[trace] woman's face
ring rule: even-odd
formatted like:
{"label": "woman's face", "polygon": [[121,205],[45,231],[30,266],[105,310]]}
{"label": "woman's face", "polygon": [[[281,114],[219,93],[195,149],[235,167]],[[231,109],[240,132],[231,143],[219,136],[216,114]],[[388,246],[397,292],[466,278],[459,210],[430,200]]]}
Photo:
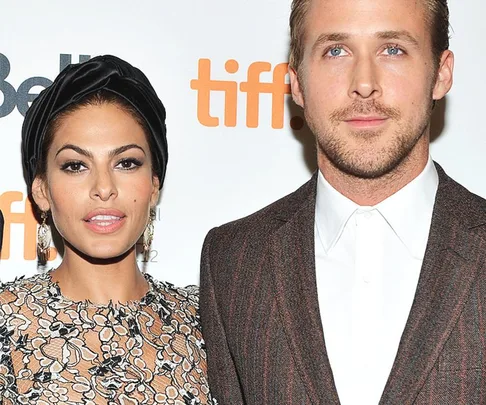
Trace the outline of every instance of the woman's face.
{"label": "woman's face", "polygon": [[48,152],[46,181],[36,178],[32,188],[34,200],[42,211],[51,210],[54,223],[62,238],[80,252],[92,258],[105,259],[117,257],[129,251],[135,244],[146,226],[150,210],[157,203],[159,179],[153,175],[150,150],[143,129],[131,115],[114,103],[82,107],[62,118]]}

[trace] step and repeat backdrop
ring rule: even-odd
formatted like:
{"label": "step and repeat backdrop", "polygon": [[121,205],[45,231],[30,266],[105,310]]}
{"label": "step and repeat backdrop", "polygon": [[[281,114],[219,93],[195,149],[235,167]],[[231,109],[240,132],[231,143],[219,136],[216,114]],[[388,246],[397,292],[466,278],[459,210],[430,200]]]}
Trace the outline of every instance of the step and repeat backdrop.
{"label": "step and repeat backdrop", "polygon": [[[289,0],[204,1],[190,0],[177,2],[112,0],[75,2],[54,0],[48,2],[0,0],[0,207],[5,217],[4,243],[0,261],[0,281],[6,281],[22,275],[31,275],[39,271],[36,256],[36,224],[26,193],[20,158],[20,133],[23,117],[31,102],[65,66],[102,54],[115,54],[140,68],[149,78],[166,106],[169,148],[169,161],[167,177],[157,210],[154,244],[147,263],[141,263],[155,277],[181,285],[198,283],[200,250],[206,234],[212,227],[249,214],[297,188],[308,179],[315,168],[315,151],[313,138],[304,124],[301,111],[291,103],[287,74]],[[481,0],[451,0],[450,4],[451,16],[451,48],[456,54],[455,82],[452,92],[436,108],[433,123],[432,155],[450,175],[477,194],[486,196],[486,140],[484,113],[486,88],[485,3]],[[54,249],[49,267],[56,267],[61,257]]]}

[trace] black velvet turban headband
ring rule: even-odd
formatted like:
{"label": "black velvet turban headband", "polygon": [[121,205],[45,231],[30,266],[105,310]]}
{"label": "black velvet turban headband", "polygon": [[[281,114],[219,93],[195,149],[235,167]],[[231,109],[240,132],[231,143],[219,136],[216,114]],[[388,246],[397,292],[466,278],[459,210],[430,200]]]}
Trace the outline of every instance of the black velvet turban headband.
{"label": "black velvet turban headband", "polygon": [[33,102],[26,114],[22,129],[22,156],[24,172],[29,191],[36,175],[37,165],[42,153],[42,146],[48,124],[55,116],[69,106],[79,101],[88,95],[100,90],[105,90],[116,94],[130,103],[145,121],[151,133],[151,146],[154,159],[153,165],[155,173],[159,179],[161,188],[164,179],[168,157],[165,120],[166,114],[164,106],[146,76],[138,69],[119,58],[109,55],[95,57],[84,63],[70,65],[58,75],[53,84],[41,92]]}

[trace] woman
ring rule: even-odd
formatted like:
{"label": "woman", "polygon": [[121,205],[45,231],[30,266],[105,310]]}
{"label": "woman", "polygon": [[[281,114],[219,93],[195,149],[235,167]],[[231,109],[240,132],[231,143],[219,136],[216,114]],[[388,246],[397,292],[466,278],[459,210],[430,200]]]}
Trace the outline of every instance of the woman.
{"label": "woman", "polygon": [[11,404],[213,404],[206,379],[206,357],[199,322],[197,288],[178,289],[140,272],[136,260],[136,244],[143,233],[144,250],[149,251],[153,232],[153,213],[165,175],[167,156],[165,109],[148,80],[141,71],[114,56],[101,56],[84,63],[67,67],[33,103],[26,116],[22,130],[22,147],[24,171],[30,195],[39,211],[42,223],[39,229],[39,258],[46,260],[49,247],[47,218],[51,218],[64,243],[63,260],[57,269],[26,279],[20,279],[0,286],[0,403]]}

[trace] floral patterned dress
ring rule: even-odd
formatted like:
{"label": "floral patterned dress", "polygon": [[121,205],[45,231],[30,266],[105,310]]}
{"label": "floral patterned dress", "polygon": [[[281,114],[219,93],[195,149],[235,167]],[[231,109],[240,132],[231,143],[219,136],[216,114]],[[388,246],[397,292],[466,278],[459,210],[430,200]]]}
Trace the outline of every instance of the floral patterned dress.
{"label": "floral patterned dress", "polygon": [[38,405],[63,404],[121,404],[125,405],[146,404],[170,404],[179,405],[216,404],[209,391],[206,373],[206,355],[199,321],[197,287],[175,288],[170,284],[157,281],[145,274],[150,289],[141,300],[122,304],[95,305],[88,301],[74,302],[62,296],[59,286],[53,282],[49,272],[0,285],[0,404],[34,404]]}

